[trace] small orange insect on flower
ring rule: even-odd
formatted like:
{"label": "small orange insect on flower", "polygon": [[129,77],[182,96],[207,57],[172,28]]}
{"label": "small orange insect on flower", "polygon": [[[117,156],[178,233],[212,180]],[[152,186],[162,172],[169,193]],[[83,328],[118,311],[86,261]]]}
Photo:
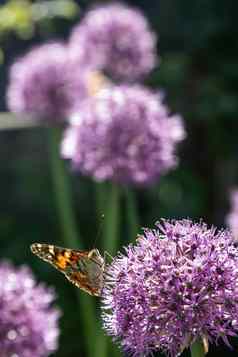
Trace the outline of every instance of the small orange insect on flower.
{"label": "small orange insect on flower", "polygon": [[93,249],[89,251],[84,251],[65,248],[47,244],[35,243],[31,245],[31,251],[41,259],[49,263],[64,274],[67,279],[72,283],[89,294],[95,296],[101,296],[101,292],[103,287],[105,263],[103,258],[97,249]]}

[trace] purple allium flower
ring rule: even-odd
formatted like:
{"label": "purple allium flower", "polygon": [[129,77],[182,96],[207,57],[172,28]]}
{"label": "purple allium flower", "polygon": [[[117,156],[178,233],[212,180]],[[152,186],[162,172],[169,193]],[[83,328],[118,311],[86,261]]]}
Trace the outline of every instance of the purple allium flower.
{"label": "purple allium flower", "polygon": [[236,239],[238,239],[238,190],[237,188],[233,188],[231,191],[230,195],[231,209],[229,213],[226,218],[226,221],[227,225]]}
{"label": "purple allium flower", "polygon": [[168,221],[164,220],[157,224],[157,229],[152,230],[146,229],[143,235],[139,237],[136,244],[127,248],[125,254],[118,255],[107,268],[105,279],[105,285],[102,296],[104,326],[108,334],[112,335],[115,340],[119,340],[124,350],[135,356],[148,355],[152,352],[158,350],[164,352],[173,357],[178,355],[199,337],[217,343],[220,338],[229,346],[228,336],[237,335],[238,325],[238,248],[229,231],[218,231],[214,227],[210,228],[204,223],[194,223],[189,220]]}
{"label": "purple allium flower", "polygon": [[69,46],[70,50],[71,60],[80,66],[87,64],[92,68],[104,71],[114,78],[121,80],[135,80],[140,78],[150,72],[154,67],[156,63],[156,40],[155,35],[151,30],[147,21],[143,14],[139,11],[118,3],[115,3],[91,9],[87,14],[80,24],[75,27],[71,37]]}
{"label": "purple allium flower", "polygon": [[58,343],[59,328],[58,327],[59,311],[51,306],[55,298],[54,291],[41,284],[37,284],[29,268],[24,266],[17,268],[13,267],[9,262],[2,262],[0,266],[0,352],[1,356],[6,357],[45,357],[51,354],[57,349]]}
{"label": "purple allium flower", "polygon": [[16,112],[30,112],[38,114],[44,119],[46,118],[54,122],[58,122],[72,111],[72,109],[76,102],[83,100],[87,95],[87,90],[85,82],[85,74],[82,68],[78,69],[69,66],[67,47],[63,43],[55,42],[36,47],[14,63],[10,70],[10,74],[9,85],[7,93],[7,99],[9,110]]}
{"label": "purple allium flower", "polygon": [[72,125],[66,132],[62,146],[62,157],[72,159],[73,167],[84,174],[93,176],[97,181],[110,180],[122,183],[133,183],[141,185],[145,185],[155,181],[170,169],[176,166],[177,161],[174,151],[176,144],[184,138],[185,134],[181,118],[177,115],[169,116],[168,110],[162,103],[160,95],[156,94],[141,86],[122,86],[102,89],[93,99],[84,102],[80,112],[72,118]]}

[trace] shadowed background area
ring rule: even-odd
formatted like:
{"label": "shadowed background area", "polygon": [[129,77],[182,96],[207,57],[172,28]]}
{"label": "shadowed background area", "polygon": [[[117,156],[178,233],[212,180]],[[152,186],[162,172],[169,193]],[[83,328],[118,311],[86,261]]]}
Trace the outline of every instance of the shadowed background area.
{"label": "shadowed background area", "polygon": [[[126,2],[141,9],[158,35],[158,52],[161,63],[146,79],[146,84],[156,89],[161,88],[165,95],[166,102],[174,113],[180,113],[183,117],[187,133],[187,137],[179,147],[179,159],[180,163],[176,169],[163,176],[158,183],[148,188],[133,188],[141,227],[152,227],[160,217],[202,219],[206,222],[222,228],[225,224],[225,218],[229,208],[229,195],[231,187],[238,185],[238,147],[237,142],[238,124],[237,120],[238,104],[238,74],[237,59],[238,51],[237,2],[221,0],[200,1],[158,0],[137,0]],[[0,213],[0,257],[12,261],[17,265],[26,264],[30,265],[37,278],[55,287],[58,298],[57,303],[62,311],[60,345],[54,356],[59,357],[85,356],[84,337],[87,331],[81,321],[75,288],[68,283],[59,273],[40,261],[31,254],[29,247],[33,242],[46,242],[65,246],[62,236],[61,218],[57,208],[59,198],[55,193],[54,177],[52,165],[52,148],[49,144],[49,128],[30,127],[25,129],[0,131],[0,168],[1,190]],[[18,56],[24,53],[34,45],[53,39],[67,39],[73,25],[79,21],[85,11],[92,5],[106,3],[106,1],[84,1],[72,2],[72,10],[68,9],[62,2],[51,16],[46,15],[29,25],[23,15],[19,16],[18,24],[8,28],[0,25],[0,57],[2,61],[0,67],[0,112],[7,111],[5,97],[9,67]],[[102,237],[98,233],[102,215],[105,211],[97,206],[95,195],[95,185],[92,180],[73,173],[70,165],[66,163],[73,207],[77,224],[84,239],[84,248],[91,249],[95,246],[103,250]],[[122,194],[120,220],[121,224],[119,248],[125,245],[131,240],[129,231],[126,226],[127,214],[125,198]],[[232,356],[237,354],[226,347],[211,347],[208,356],[217,356],[219,352]],[[7,5],[7,1],[0,1],[1,6]],[[27,12],[27,1],[22,9]],[[101,308],[98,302],[96,315]],[[234,338],[233,347],[238,345]],[[96,299],[88,296],[89,301]],[[0,7],[0,23],[2,18]]]}

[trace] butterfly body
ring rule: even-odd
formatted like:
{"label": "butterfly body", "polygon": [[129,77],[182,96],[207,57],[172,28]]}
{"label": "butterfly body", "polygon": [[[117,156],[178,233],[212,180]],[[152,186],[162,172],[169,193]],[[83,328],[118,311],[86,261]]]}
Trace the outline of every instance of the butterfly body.
{"label": "butterfly body", "polygon": [[69,249],[47,244],[35,243],[31,245],[31,251],[40,258],[54,266],[57,269],[62,272],[69,281],[78,287],[91,295],[100,296],[103,287],[104,277],[104,270],[105,266],[104,259],[96,248],[89,251],[85,251]]}

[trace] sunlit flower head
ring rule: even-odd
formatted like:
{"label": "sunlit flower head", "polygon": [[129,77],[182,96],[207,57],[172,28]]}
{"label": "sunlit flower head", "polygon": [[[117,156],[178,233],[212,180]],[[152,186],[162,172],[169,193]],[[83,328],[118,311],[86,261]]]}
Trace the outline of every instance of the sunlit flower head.
{"label": "sunlit flower head", "polygon": [[118,3],[111,4],[94,8],[86,14],[83,20],[73,30],[69,45],[71,60],[80,66],[85,64],[94,69],[102,70],[114,78],[121,80],[136,80],[149,73],[154,67],[156,63],[156,38],[143,14],[138,10],[126,6]]}
{"label": "sunlit flower head", "polygon": [[87,89],[85,81],[85,73],[82,68],[78,69],[69,66],[67,48],[64,44],[56,42],[42,45],[34,48],[14,63],[10,69],[9,84],[7,92],[7,103],[10,110],[14,112],[25,112],[38,114],[40,119],[47,119],[53,122],[58,122],[71,113],[73,107],[87,96]]}
{"label": "sunlit flower head", "polygon": [[1,356],[8,357],[44,357],[48,356],[56,350],[58,346],[58,336],[59,334],[58,321],[60,313],[58,309],[52,307],[52,303],[55,299],[55,294],[53,290],[48,288],[41,284],[37,284],[29,268],[24,266],[17,268],[13,267],[10,263],[2,262],[0,265],[0,346]]}
{"label": "sunlit flower head", "polygon": [[227,225],[236,239],[238,239],[238,188],[234,188],[231,190],[230,197],[230,202],[231,206],[230,211],[227,216],[226,219],[226,221]]}
{"label": "sunlit flower head", "polygon": [[107,88],[101,91],[92,99],[85,102],[79,113],[72,117],[72,124],[65,134],[62,146],[62,156],[72,160],[74,169],[83,174],[91,176],[97,181],[110,180],[122,183],[134,183],[140,185],[145,185],[155,182],[162,175],[176,166],[177,160],[175,153],[176,144],[184,138],[185,134],[182,119],[176,115],[170,115],[167,109],[162,103],[161,96],[141,86],[124,86]]}
{"label": "sunlit flower head", "polygon": [[108,334],[121,344],[123,350],[134,356],[146,356],[155,351],[161,351],[173,357],[180,355],[184,349],[199,338],[216,343],[222,340],[229,346],[228,337],[237,335],[238,325],[238,250],[237,245],[229,231],[218,231],[214,227],[210,228],[204,223],[196,224],[189,220],[170,221],[162,220],[157,225],[156,230],[146,229],[143,235],[139,237],[136,244],[127,248],[124,254],[119,254],[108,267],[105,276],[105,285],[102,302],[104,326]]}

